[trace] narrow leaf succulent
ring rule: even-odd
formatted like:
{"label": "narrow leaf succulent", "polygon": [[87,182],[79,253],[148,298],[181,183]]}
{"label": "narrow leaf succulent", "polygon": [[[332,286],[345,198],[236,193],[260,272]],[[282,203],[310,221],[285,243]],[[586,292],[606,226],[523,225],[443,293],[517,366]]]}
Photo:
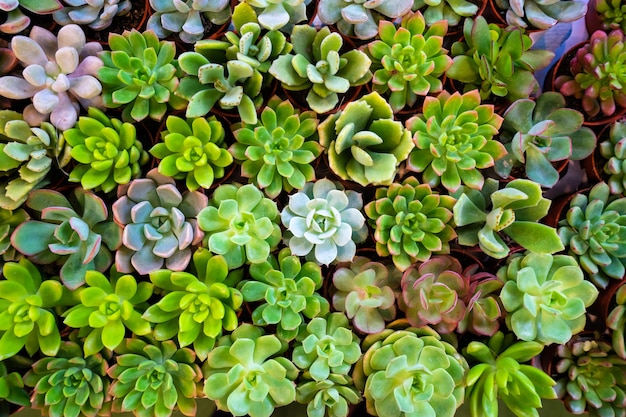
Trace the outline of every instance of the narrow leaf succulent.
{"label": "narrow leaf succulent", "polygon": [[287,249],[283,249],[276,257],[272,256],[265,262],[251,265],[249,272],[251,279],[242,281],[238,286],[245,302],[261,302],[252,313],[252,319],[255,325],[259,326],[276,325],[276,334],[281,340],[290,341],[297,336],[300,325],[304,323],[304,317],[310,319],[320,316],[326,316],[329,311],[329,302],[316,291],[321,289],[323,281],[320,267],[312,262],[301,263],[298,257],[294,255]]}
{"label": "narrow leaf succulent", "polygon": [[367,227],[364,217],[360,211],[363,205],[361,194],[351,190],[344,191],[342,187],[325,178],[312,183],[307,183],[303,190],[290,196],[289,203],[280,214],[283,226],[287,227],[286,242],[294,255],[299,256],[305,256],[319,264],[328,265],[334,262],[352,261],[356,252],[356,243],[362,242],[367,236]]}
{"label": "narrow leaf succulent", "polygon": [[449,254],[450,247],[449,242],[457,236],[452,225],[452,209],[455,204],[455,198],[448,195],[441,195],[437,192],[432,190],[428,184],[420,184],[415,177],[409,177],[401,183],[395,183],[387,188],[378,188],[375,195],[375,199],[365,206],[365,211],[369,219],[369,224],[374,230],[374,238],[376,242],[376,251],[381,256],[391,256],[396,267],[401,271],[406,271],[415,261],[427,261],[433,254]]}
{"label": "narrow leaf succulent", "polygon": [[619,0],[596,0],[595,5],[596,12],[600,15],[600,20],[602,21],[603,29],[607,30],[620,29],[625,32],[626,28],[626,5]]}
{"label": "narrow leaf succulent", "polygon": [[57,128],[62,131],[72,128],[77,121],[80,105],[84,108],[101,105],[102,86],[95,76],[103,64],[96,54],[102,51],[102,46],[96,42],[87,42],[83,30],[77,25],[73,24],[62,27],[56,36],[47,30],[37,26],[31,30],[29,37],[18,35],[11,38],[11,49],[24,68],[21,76],[6,75],[0,78],[0,95],[10,99],[29,99],[33,102],[24,109],[24,119],[34,127],[48,120]]}
{"label": "narrow leaf succulent", "polygon": [[112,211],[116,222],[123,227],[122,245],[116,253],[116,266],[119,271],[125,273],[137,272],[143,276],[163,267],[175,271],[183,271],[191,260],[192,246],[200,243],[203,235],[195,219],[208,202],[207,196],[198,191],[181,193],[177,188],[174,180],[159,173],[154,169],[148,173],[146,178],[137,179],[123,186],[118,186],[118,198],[113,205]]}
{"label": "narrow leaf succulent", "polygon": [[113,221],[103,200],[92,193],[77,187],[72,195],[74,204],[58,191],[44,189],[32,191],[25,204],[33,212],[34,218],[18,226],[11,237],[12,245],[32,261],[39,264],[48,264],[55,263],[61,264],[60,277],[65,286],[74,290],[84,283],[87,271],[106,271],[113,261],[112,253],[120,246],[122,235],[121,228]]}
{"label": "narrow leaf succulent", "polygon": [[73,24],[84,25],[88,25],[90,29],[98,31],[103,30],[109,27],[116,16],[125,16],[132,10],[132,2],[128,0],[66,0],[63,8],[54,12],[53,17],[55,21],[61,25]]}
{"label": "narrow leaf succulent", "polygon": [[81,116],[75,128],[64,131],[63,136],[71,149],[71,157],[79,163],[70,173],[69,181],[80,182],[83,189],[100,189],[106,193],[113,191],[117,185],[125,184],[141,175],[141,166],[148,162],[148,154],[144,150],[141,141],[137,138],[135,126],[128,122],[123,123],[118,119],[110,118],[99,109],[92,107],[88,109],[88,116]]}
{"label": "narrow leaf succulent", "polygon": [[225,131],[222,123],[213,116],[206,118],[183,119],[173,115],[169,115],[166,121],[167,129],[161,132],[161,140],[150,149],[150,154],[160,160],[158,169],[160,174],[179,180],[184,180],[189,191],[195,191],[200,188],[209,189],[213,184],[215,179],[222,178],[225,174],[225,168],[232,164],[233,158],[225,146]]}
{"label": "narrow leaf succulent", "polygon": [[434,187],[441,183],[448,191],[455,192],[462,184],[475,189],[481,189],[485,180],[478,169],[485,169],[493,166],[496,160],[504,156],[506,151],[503,145],[493,138],[498,132],[503,120],[494,110],[494,105],[482,104],[478,90],[473,90],[463,94],[444,91],[436,97],[425,97],[422,113],[411,118],[406,123],[407,127],[413,134],[415,148],[409,156],[407,166],[411,171],[422,172],[423,181]]}
{"label": "narrow leaf succulent", "polygon": [[354,181],[363,186],[374,185],[388,185],[392,183],[396,176],[399,164],[407,158],[414,145],[411,140],[411,132],[403,126],[401,122],[394,119],[392,107],[379,93],[373,92],[351,102],[343,109],[327,117],[318,127],[320,142],[328,155],[330,168],[342,179]]}
{"label": "narrow leaf succulent", "polygon": [[236,142],[228,149],[236,160],[242,163],[242,175],[249,178],[271,198],[277,197],[283,189],[288,192],[294,189],[302,190],[307,182],[315,181],[315,170],[310,164],[322,153],[322,146],[316,141],[318,121],[316,114],[311,111],[298,112],[289,101],[282,101],[275,95],[263,109],[257,124],[252,125],[244,123],[237,124],[232,127]]}

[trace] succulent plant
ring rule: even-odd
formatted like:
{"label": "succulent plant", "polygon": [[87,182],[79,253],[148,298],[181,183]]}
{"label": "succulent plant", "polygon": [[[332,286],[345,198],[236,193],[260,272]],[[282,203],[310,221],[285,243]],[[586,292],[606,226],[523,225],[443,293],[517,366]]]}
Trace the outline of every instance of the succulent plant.
{"label": "succulent plant", "polygon": [[463,26],[464,41],[455,42],[452,47],[453,63],[445,73],[451,79],[464,83],[464,92],[479,89],[482,100],[492,97],[505,97],[509,102],[529,97],[540,88],[533,74],[536,71],[547,67],[555,56],[554,52],[538,49],[531,49],[532,41],[522,28],[504,29],[492,23],[488,24],[484,17],[479,16],[474,19],[466,19]]}
{"label": "succulent plant", "polygon": [[54,12],[53,17],[56,22],[62,25],[72,24],[87,25],[93,30],[99,31],[108,28],[116,16],[123,16],[128,14],[132,8],[132,2],[129,0],[65,0],[66,5],[58,11]]}
{"label": "succulent plant", "polygon": [[527,341],[535,341],[545,344],[564,344],[575,334],[583,330],[586,321],[585,310],[597,299],[598,291],[593,284],[585,279],[581,268],[573,257],[566,255],[556,255],[527,252],[523,254],[519,253],[509,256],[507,264],[499,269],[498,276],[504,283],[500,296],[504,307],[508,313],[506,320],[507,327],[513,331],[518,338]]}
{"label": "succulent plant", "polygon": [[626,5],[619,0],[596,0],[595,5],[596,12],[600,15],[600,19],[602,23],[603,29],[607,30],[616,29],[622,29],[622,31],[626,31]]}
{"label": "succulent plant", "polygon": [[299,256],[305,256],[319,264],[328,265],[333,262],[351,261],[354,257],[356,252],[356,243],[362,242],[367,236],[367,227],[364,217],[360,211],[363,204],[361,194],[351,190],[344,191],[342,187],[325,178],[312,183],[307,183],[303,190],[290,196],[289,203],[281,213],[281,219],[283,224],[287,229],[285,240],[294,255]]}
{"label": "succulent plant", "polygon": [[426,21],[427,25],[432,25],[441,20],[446,20],[449,27],[459,25],[463,18],[475,16],[479,12],[479,7],[475,4],[469,1],[463,0],[414,0],[412,10],[423,10],[423,14]]}
{"label": "succulent plant", "polygon": [[71,156],[78,163],[70,173],[69,182],[80,182],[83,189],[100,189],[106,193],[113,191],[117,185],[125,184],[141,175],[141,165],[145,165],[148,161],[148,154],[144,151],[141,141],[137,138],[135,126],[127,122],[123,123],[118,119],[110,118],[98,108],[90,107],[88,111],[88,116],[81,116],[76,126],[63,132],[63,137],[71,147]]}
{"label": "succulent plant", "polygon": [[402,16],[406,13],[410,11],[413,4],[413,0],[320,0],[317,11],[319,19],[327,25],[335,25],[342,34],[356,37],[363,40],[374,38],[377,33],[378,20],[384,19],[393,20]]}
{"label": "succulent plant", "polygon": [[455,229],[458,234],[458,244],[466,246],[474,246],[478,244],[481,250],[489,256],[500,259],[505,258],[511,250],[506,242],[511,240],[526,249],[539,253],[555,253],[564,249],[555,228],[537,222],[548,213],[552,201],[543,197],[540,185],[527,179],[517,179],[510,182],[502,189],[498,189],[499,185],[497,180],[488,178],[480,191],[461,186],[454,195],[458,199],[453,208]]}
{"label": "succulent plant", "polygon": [[380,20],[378,31],[380,40],[374,40],[367,45],[367,51],[372,60],[371,70],[374,74],[372,80],[374,90],[389,97],[389,103],[395,113],[406,107],[414,107],[418,96],[425,96],[430,93],[438,93],[443,89],[442,76],[453,61],[443,47],[443,39],[447,32],[448,25],[446,21],[440,20],[431,24],[427,27],[426,22],[420,11],[405,13],[398,28],[392,22],[385,20]]}
{"label": "succulent plant", "polygon": [[406,123],[407,129],[413,133],[415,148],[408,157],[407,166],[411,171],[422,172],[422,179],[432,187],[442,184],[448,191],[455,192],[462,184],[475,189],[481,189],[485,181],[479,170],[492,167],[497,159],[503,157],[506,153],[504,146],[492,137],[497,134],[503,120],[494,110],[494,106],[489,104],[481,104],[481,98],[477,89],[461,94],[444,91],[436,97],[425,97],[422,113],[411,118]]}
{"label": "succulent plant", "polygon": [[116,364],[109,368],[107,373],[113,380],[110,391],[113,398],[112,411],[117,412],[131,412],[138,417],[169,417],[175,408],[179,409],[181,413],[187,416],[195,416],[197,408],[195,398],[199,396],[201,390],[200,381],[202,377],[201,369],[195,362],[195,354],[190,348],[178,348],[174,342],[170,340],[162,342],[148,342],[135,338],[131,338],[124,341],[116,350]]}
{"label": "succulent plant", "polygon": [[225,184],[216,189],[208,206],[202,209],[198,216],[199,227],[205,232],[205,246],[212,252],[225,257],[230,269],[235,269],[243,265],[246,261],[253,264],[266,262],[272,250],[277,246],[281,239],[281,232],[278,223],[279,213],[275,202],[263,196],[262,192],[255,186],[251,184],[241,186],[233,184]]}
{"label": "succulent plant", "polygon": [[80,345],[71,341],[64,341],[55,357],[40,358],[25,375],[24,380],[25,384],[34,388],[32,407],[40,410],[47,415],[53,417],[76,417],[80,416],[93,417],[106,413],[110,405],[108,391],[110,383],[106,373],[108,368],[107,360],[100,354],[84,355]]}
{"label": "succulent plant", "polygon": [[465,316],[466,312],[465,300],[469,291],[469,278],[462,274],[463,270],[459,261],[454,257],[447,255],[433,257],[423,263],[417,264],[404,272],[401,283],[402,291],[398,306],[404,311],[406,318],[411,325],[415,327],[431,326],[440,334],[446,334],[455,331],[458,324]]}
{"label": "succulent plant", "polygon": [[[306,7],[312,0],[242,0],[240,4],[244,4],[252,8],[260,25],[264,28],[270,30],[277,30],[290,31],[296,23],[306,20]],[[237,8],[242,6],[236,5],[234,14],[237,12]],[[234,15],[232,20],[236,20]]]}
{"label": "succulent plant", "polygon": [[176,336],[179,346],[184,347],[192,344],[198,358],[203,361],[214,346],[216,339],[222,336],[223,330],[232,331],[238,326],[238,312],[242,306],[243,298],[241,292],[235,288],[241,278],[239,274],[229,272],[227,262],[222,255],[213,256],[207,249],[199,248],[193,254],[193,268],[195,272],[175,272],[165,269],[154,271],[149,275],[156,288],[163,290],[163,297],[145,311],[143,317],[155,324],[154,335],[157,340],[170,340]]}
{"label": "succulent plant", "polygon": [[203,368],[205,379],[204,391],[207,397],[216,402],[218,409],[230,412],[235,416],[269,417],[275,408],[292,403],[296,399],[295,381],[299,372],[295,365],[284,356],[279,356],[285,349],[279,338],[272,334],[264,335],[261,329],[250,324],[242,324],[234,332],[221,338],[217,347],[210,352]]}
{"label": "succulent plant", "polygon": [[561,240],[569,249],[569,254],[575,257],[585,272],[594,283],[601,288],[605,288],[611,278],[621,279],[626,272],[626,248],[624,244],[626,237],[626,198],[617,196],[611,196],[608,185],[602,182],[595,185],[588,194],[578,193],[572,199],[565,219],[560,220],[558,233]]}
{"label": "succulent plant", "polygon": [[499,329],[503,311],[499,295],[504,283],[497,278],[493,273],[479,271],[479,265],[476,263],[465,268],[462,273],[470,282],[469,290],[465,301],[466,307],[465,317],[457,324],[457,333],[463,333],[467,331],[480,336],[493,336]]}
{"label": "succulent plant", "polygon": [[410,131],[404,128],[401,122],[394,120],[393,109],[378,92],[373,92],[351,102],[343,109],[327,117],[318,127],[319,140],[327,153],[330,167],[336,175],[345,180],[354,181],[363,186],[374,185],[388,185],[392,183],[397,173],[398,167],[408,156],[413,146]]}
{"label": "succulent plant", "polygon": [[[0,76],[5,75],[11,72],[16,66],[18,62],[18,59],[9,47],[9,43],[4,39],[0,39]],[[1,107],[5,109],[5,106]]]}
{"label": "succulent plant", "polygon": [[542,30],[548,29],[559,22],[572,22],[579,19],[585,15],[587,11],[587,5],[584,1],[572,0],[559,0],[546,2],[545,0],[496,0],[497,7],[506,12],[506,20],[509,25],[527,28],[527,27]]}
{"label": "succulent plant", "polygon": [[534,100],[528,99],[521,99],[514,102],[505,112],[500,139],[507,151],[506,155],[496,161],[495,168],[497,173],[503,177],[508,177],[512,169],[523,164],[527,178],[536,182],[545,187],[552,187],[558,182],[559,174],[551,163],[564,160],[580,160],[590,155],[596,146],[596,135],[590,128],[582,126],[584,119],[583,115],[576,110],[565,107],[565,99],[559,92],[545,92]]}
{"label": "succulent plant", "polygon": [[24,30],[30,26],[31,21],[29,17],[22,12],[21,7],[32,13],[42,15],[51,13],[62,8],[63,4],[57,0],[39,0],[35,1],[25,0],[3,0],[0,3],[0,10],[2,10],[2,15],[3,21],[0,25],[0,32],[8,34],[16,34]]}
{"label": "succulent plant", "polygon": [[221,24],[225,23],[229,20],[231,12],[230,5],[228,0],[150,0],[150,5],[155,12],[149,18],[146,26],[148,30],[153,30],[159,38],[165,38],[174,33],[178,35],[183,42],[192,44],[203,38],[205,30],[204,21],[208,20],[213,24]]}
{"label": "succulent plant", "polygon": [[198,226],[196,218],[207,203],[207,197],[199,191],[180,193],[173,179],[162,175],[153,169],[143,178],[134,180],[128,184],[118,187],[118,199],[113,205],[112,211],[116,222],[123,227],[122,245],[116,253],[116,268],[123,273],[130,273],[136,271],[143,276],[151,272],[160,269],[165,265],[168,270],[181,271],[185,269],[191,259],[192,252],[191,247],[200,243],[203,235]]}
{"label": "succulent plant", "polygon": [[0,176],[3,180],[0,184],[0,207],[9,210],[14,210],[23,204],[31,191],[44,185],[51,177],[50,172],[55,168],[62,168],[70,159],[69,148],[65,143],[63,136],[59,136],[54,126],[44,121],[40,127],[30,127],[19,113],[9,110],[1,110],[0,115]]}
{"label": "succulent plant", "polygon": [[257,124],[257,110],[262,104],[261,88],[263,84],[263,76],[246,61],[237,59],[229,60],[225,63],[211,61],[206,55],[211,56],[210,50],[202,52],[185,52],[179,56],[179,65],[186,75],[182,79],[179,87],[175,93],[189,102],[186,112],[186,118],[200,117],[206,115],[217,104],[225,110],[237,109],[239,116],[244,123]]}
{"label": "succulent plant", "polygon": [[44,355],[55,356],[62,344],[53,309],[62,303],[64,294],[63,287],[59,281],[43,278],[36,266],[24,258],[16,262],[10,262],[4,263],[0,283],[0,361],[12,357],[25,347],[29,355],[33,355],[40,350]]}
{"label": "succulent plant", "polygon": [[455,204],[456,199],[448,195],[441,195],[437,192],[432,190],[428,184],[419,184],[418,180],[411,176],[407,178],[401,183],[395,183],[387,188],[377,188],[375,198],[365,206],[365,211],[369,219],[370,226],[375,230],[374,235],[378,256],[392,256],[393,263],[400,271],[404,271],[417,261],[427,261],[433,253],[440,254],[448,254],[450,249],[449,242],[457,236],[452,225],[452,209]]}
{"label": "succulent plant", "polygon": [[29,220],[29,216],[23,209],[9,210],[0,207],[0,253],[3,261],[14,261],[18,260],[18,256],[10,241],[10,237],[17,226]]}
{"label": "succulent plant", "polygon": [[146,335],[152,332],[150,323],[141,316],[146,306],[141,306],[152,296],[153,284],[146,282],[139,282],[131,275],[121,275],[112,273],[110,278],[97,271],[88,271],[85,278],[86,286],[79,292],[80,302],[63,313],[64,323],[70,327],[80,329],[78,334],[79,338],[85,338],[83,346],[85,357],[96,354],[105,348],[112,350],[116,349],[123,341],[127,329],[131,330],[134,335]]}
{"label": "succulent plant", "polygon": [[225,131],[222,123],[213,116],[206,118],[183,119],[171,114],[166,120],[167,129],[161,132],[161,141],[154,145],[150,150],[151,155],[161,160],[158,167],[160,174],[180,180],[185,180],[187,188],[191,191],[195,191],[200,188],[209,189],[213,184],[215,179],[224,177],[225,168],[232,164],[233,158],[225,147]]}
{"label": "succulent plant", "polygon": [[352,378],[346,375],[332,374],[326,379],[321,381],[309,380],[305,380],[299,383],[296,389],[296,401],[302,404],[307,404],[307,413],[308,417],[347,417],[350,410],[349,406],[358,404],[361,400],[360,394],[354,386]]}
{"label": "succulent plant", "polygon": [[598,148],[601,154],[607,161],[604,165],[603,170],[609,177],[607,183],[609,187],[611,194],[623,194],[626,189],[626,122],[617,121],[611,126],[608,139],[598,144]]}
{"label": "succulent plant", "polygon": [[66,287],[73,290],[84,284],[87,271],[106,271],[114,260],[112,254],[122,243],[122,229],[111,219],[106,205],[97,195],[77,187],[72,194],[74,204],[58,191],[43,189],[32,191],[25,204],[35,214],[35,218],[25,222],[16,228],[11,238],[12,245],[36,264],[50,264],[55,262],[61,264],[60,275],[61,280]]}
{"label": "succulent plant", "polygon": [[582,414],[586,412],[591,416],[623,415],[626,411],[626,360],[619,357],[611,350],[611,344],[595,333],[590,335],[583,335],[573,338],[569,343],[557,347],[557,358],[556,371],[558,375],[557,383],[554,389],[560,399],[564,401],[566,408],[574,414]]}
{"label": "succulent plant", "polygon": [[332,297],[333,308],[344,313],[351,321],[353,326],[359,331],[365,333],[378,333],[385,329],[385,323],[394,319],[396,314],[396,297],[400,290],[401,275],[395,267],[388,267],[379,262],[373,261],[366,257],[358,256],[349,264],[336,269],[333,275],[333,284],[336,289]]}
{"label": "succulent plant", "polygon": [[626,49],[624,45],[624,32],[619,28],[608,33],[600,30],[593,33],[587,43],[577,50],[575,57],[570,62],[570,75],[561,75],[556,78],[555,85],[564,96],[572,96],[581,101],[584,112],[592,118],[600,113],[605,116],[613,115],[617,109],[626,107],[626,76],[623,69],[626,58]]}
{"label": "succulent plant", "polygon": [[11,408],[13,404],[22,407],[27,407],[31,405],[29,396],[24,387],[22,376],[19,372],[10,372],[7,368],[5,362],[0,362],[0,415],[7,416],[11,414]]}
{"label": "succulent plant", "polygon": [[101,105],[102,86],[95,76],[103,62],[95,55],[103,50],[98,42],[87,42],[83,30],[77,25],[72,24],[62,27],[56,36],[47,30],[37,26],[33,27],[28,37],[19,35],[12,38],[11,49],[24,67],[21,77],[9,75],[0,78],[0,95],[10,99],[31,99],[32,103],[24,109],[24,118],[32,127],[48,120],[57,128],[62,131],[72,128],[78,119],[79,103],[85,108]]}
{"label": "succulent plant", "polygon": [[186,101],[173,94],[180,87],[175,60],[176,47],[174,42],[159,41],[157,35],[152,31],[139,32],[134,29],[130,31],[125,31],[121,34],[109,33],[109,45],[112,51],[104,51],[99,55],[104,66],[98,70],[98,76],[103,86],[103,104],[109,108],[123,108],[122,119],[129,122],[140,121],[148,117],[155,120],[161,120],[169,106],[175,109],[181,109],[185,107]]}
{"label": "succulent plant", "polygon": [[607,327],[612,330],[612,345],[614,350],[621,358],[626,359],[626,285],[622,284],[616,292],[615,295],[615,304],[613,308],[610,312],[606,320]]}
{"label": "succulent plant", "polygon": [[315,181],[315,170],[310,164],[322,153],[322,146],[316,141],[318,121],[316,114],[311,111],[298,112],[288,100],[283,101],[277,96],[273,96],[263,109],[258,123],[253,125],[242,123],[232,126],[236,141],[229,149],[234,158],[242,164],[242,175],[249,178],[271,198],[277,197],[283,189],[288,192],[294,189],[302,190],[307,182]]}
{"label": "succulent plant", "polygon": [[471,341],[464,351],[464,355],[473,358],[469,361],[472,365],[467,375],[467,388],[465,397],[469,405],[469,409],[471,417],[498,417],[498,399],[502,401],[513,413],[519,416],[538,416],[537,409],[542,407],[541,399],[556,399],[556,394],[552,388],[556,383],[551,377],[541,370],[531,365],[524,364],[543,351],[544,347],[541,343],[530,341],[515,341],[513,335],[509,333],[505,336],[502,332],[498,332],[488,340],[486,344],[480,341]]}
{"label": "succulent plant", "polygon": [[304,321],[304,317],[310,319],[320,316],[326,316],[329,311],[329,302],[316,291],[321,289],[323,281],[320,267],[312,262],[301,263],[299,258],[285,248],[279,252],[278,257],[270,256],[266,262],[251,265],[249,270],[250,280],[244,280],[238,286],[245,302],[261,302],[252,313],[252,319],[255,325],[259,326],[276,325],[276,335],[282,340],[289,341],[295,338],[301,325]]}
{"label": "succulent plant", "polygon": [[368,413],[375,416],[398,417],[417,415],[426,415],[435,417],[452,416],[463,401],[465,387],[464,380],[467,369],[467,363],[451,344],[440,339],[439,335],[428,327],[418,329],[409,327],[401,330],[387,329],[380,333],[366,337],[363,342],[365,352],[357,366],[362,369],[359,379],[366,378],[364,393]]}
{"label": "succulent plant", "polygon": [[[339,102],[339,94],[346,93],[350,87],[363,85],[371,79],[372,75],[369,70],[371,62],[365,53],[359,50],[355,49],[342,53],[343,41],[339,33],[332,33],[328,27],[323,27],[319,30],[314,27],[306,25],[296,25],[290,37],[294,48],[291,53],[282,55],[273,61],[269,71],[274,77],[282,83],[283,88],[297,91],[308,90],[306,100],[310,108],[318,113],[325,113],[335,108]],[[323,7],[320,1],[318,12]]]}

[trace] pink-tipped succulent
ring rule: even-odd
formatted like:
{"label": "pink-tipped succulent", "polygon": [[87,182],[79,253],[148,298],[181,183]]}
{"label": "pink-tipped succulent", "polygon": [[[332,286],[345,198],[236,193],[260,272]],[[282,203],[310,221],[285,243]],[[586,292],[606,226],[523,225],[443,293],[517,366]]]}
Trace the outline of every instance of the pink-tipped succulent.
{"label": "pink-tipped succulent", "polygon": [[63,6],[59,0],[0,0],[0,16],[2,19],[0,26],[0,32],[8,34],[16,34],[24,30],[30,26],[31,19],[22,12],[22,8],[30,12],[38,15],[49,14],[61,9]]}

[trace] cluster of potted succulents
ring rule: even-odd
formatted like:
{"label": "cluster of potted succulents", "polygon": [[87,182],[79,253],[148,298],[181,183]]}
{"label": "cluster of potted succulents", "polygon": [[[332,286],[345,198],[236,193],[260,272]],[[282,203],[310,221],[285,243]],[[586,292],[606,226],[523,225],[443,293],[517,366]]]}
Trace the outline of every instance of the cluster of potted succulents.
{"label": "cluster of potted succulents", "polygon": [[[124,411],[143,416],[197,415],[199,398],[234,416],[267,417],[294,403],[310,417],[345,417],[349,415],[453,417],[465,403],[472,417],[496,417],[503,406],[518,416],[537,416],[543,399],[560,398],[572,414],[626,416],[626,9],[618,0],[567,0],[36,0],[0,0],[0,417],[30,406],[52,417],[102,416]],[[590,39],[564,55],[551,70],[542,93],[536,71],[550,67],[555,52],[536,48],[529,33],[588,16]],[[588,174],[573,192],[554,197],[568,166],[582,165]]]}

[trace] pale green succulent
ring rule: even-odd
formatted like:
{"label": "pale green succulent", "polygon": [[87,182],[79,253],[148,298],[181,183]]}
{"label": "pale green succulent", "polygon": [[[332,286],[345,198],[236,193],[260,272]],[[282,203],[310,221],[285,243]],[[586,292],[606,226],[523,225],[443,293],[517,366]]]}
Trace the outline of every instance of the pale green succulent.
{"label": "pale green succulent", "polygon": [[599,152],[607,161],[604,165],[603,170],[605,174],[610,175],[607,183],[612,194],[623,194],[626,189],[626,122],[617,121],[611,127],[609,134],[609,138],[598,145]]}

